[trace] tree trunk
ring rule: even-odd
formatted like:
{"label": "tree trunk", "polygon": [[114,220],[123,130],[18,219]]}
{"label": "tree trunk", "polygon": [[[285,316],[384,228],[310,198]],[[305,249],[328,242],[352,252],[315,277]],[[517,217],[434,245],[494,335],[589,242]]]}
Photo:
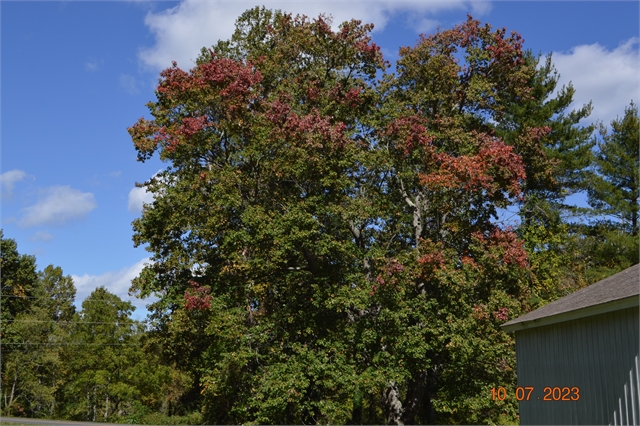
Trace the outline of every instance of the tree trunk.
{"label": "tree trunk", "polygon": [[[635,236],[638,234],[638,211],[634,210],[632,210],[632,235]],[[633,198],[632,202],[634,206],[637,206],[638,202],[638,198]]]}
{"label": "tree trunk", "polygon": [[105,422],[107,421],[109,409],[109,395],[107,391],[105,401],[105,407],[104,418]]}
{"label": "tree trunk", "polygon": [[400,400],[400,396],[398,390],[397,384],[394,382],[390,382],[385,392],[384,399],[384,403],[387,413],[387,424],[390,425],[404,426],[402,419],[403,408]]}
{"label": "tree trunk", "polygon": [[97,402],[96,404],[97,398],[97,391],[96,386],[94,386],[93,409],[93,414],[92,421],[95,422],[96,422],[97,412]]}
{"label": "tree trunk", "polygon": [[423,194],[419,194],[415,196],[413,201],[406,190],[402,179],[399,179],[401,190],[402,196],[404,197],[405,201],[413,210],[413,217],[412,224],[414,228],[415,248],[417,249],[420,243],[420,239],[422,235],[424,224],[422,218],[422,208],[424,203]]}
{"label": "tree trunk", "polygon": [[88,389],[86,395],[87,404],[86,409],[87,407],[87,414],[86,419],[89,420],[90,420],[91,410],[91,405],[90,392]]}
{"label": "tree trunk", "polygon": [[18,378],[17,370],[16,370],[11,390],[8,407],[11,407],[14,401],[15,389]]}
{"label": "tree trunk", "polygon": [[56,393],[56,372],[55,368],[52,375],[52,379],[51,383],[52,385],[52,390],[53,400],[50,405],[49,416],[51,418],[53,418],[55,410],[56,401],[55,397]]}
{"label": "tree trunk", "polygon": [[405,424],[414,424],[414,418],[420,406],[420,402],[422,401],[427,381],[427,372],[425,371],[420,373],[410,381],[405,400],[405,406],[402,415],[402,422]]}
{"label": "tree trunk", "polygon": [[436,414],[435,410],[433,406],[433,400],[436,396],[436,369],[434,368],[429,371],[426,380],[426,390],[427,396],[426,405],[426,424],[434,424],[436,421]]}
{"label": "tree trunk", "polygon": [[396,382],[390,382],[384,396],[384,404],[387,414],[387,425],[393,425],[402,426],[406,424],[414,424],[416,415],[418,411],[426,389],[428,375],[427,370],[419,373],[416,377],[412,378],[408,384],[407,393],[403,405],[400,396]]}

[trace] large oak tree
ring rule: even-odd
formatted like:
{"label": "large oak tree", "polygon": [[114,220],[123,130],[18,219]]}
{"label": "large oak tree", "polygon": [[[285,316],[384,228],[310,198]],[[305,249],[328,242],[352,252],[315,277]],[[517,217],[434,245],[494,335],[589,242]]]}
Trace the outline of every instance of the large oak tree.
{"label": "large oak tree", "polygon": [[531,274],[524,246],[513,231],[496,224],[497,210],[521,202],[523,191],[552,173],[556,163],[541,155],[550,126],[516,122],[513,105],[536,105],[536,63],[523,51],[521,37],[470,19],[452,29],[421,37],[415,46],[401,49],[395,73],[383,74],[388,65],[369,36],[372,26],[355,21],[342,23],[334,32],[327,17],[312,19],[256,8],[239,17],[233,37],[201,52],[195,67],[186,72],[175,64],[161,73],[156,102],[148,103],[152,119],[141,119],[129,129],[141,162],[158,153],[168,167],[142,185],[155,196],[134,224],[134,244],[147,246],[153,257],[131,288],[141,296],[160,296],[152,308],[154,333],[167,359],[194,377],[193,403],[202,404],[211,423],[345,423],[484,422],[516,417],[515,401],[491,401],[490,388],[515,385],[514,341],[498,325],[529,309]]}

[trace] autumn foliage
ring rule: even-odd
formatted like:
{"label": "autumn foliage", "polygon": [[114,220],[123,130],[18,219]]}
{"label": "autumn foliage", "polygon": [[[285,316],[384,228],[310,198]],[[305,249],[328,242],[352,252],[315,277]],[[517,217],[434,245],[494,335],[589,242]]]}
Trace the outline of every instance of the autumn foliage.
{"label": "autumn foliage", "polygon": [[452,29],[421,37],[415,46],[402,48],[395,73],[383,74],[388,65],[368,34],[373,27],[353,20],[332,28],[329,18],[310,19],[256,8],[240,16],[232,39],[203,50],[196,66],[186,72],[176,64],[162,72],[156,101],[148,104],[153,119],[141,119],[129,130],[141,162],[158,153],[169,167],[144,185],[156,197],[134,224],[136,244],[147,244],[153,261],[134,282],[133,289],[142,296],[160,295],[153,308],[157,341],[164,345],[166,358],[194,374],[209,423],[352,423],[487,422],[517,415],[514,401],[493,401],[488,397],[491,387],[515,385],[514,341],[498,326],[529,309],[529,264],[524,246],[515,233],[496,222],[497,211],[521,201],[527,166],[522,148],[540,142],[550,129],[532,126],[506,145],[495,129],[512,104],[530,99],[535,65],[525,59],[521,37],[470,19]]}

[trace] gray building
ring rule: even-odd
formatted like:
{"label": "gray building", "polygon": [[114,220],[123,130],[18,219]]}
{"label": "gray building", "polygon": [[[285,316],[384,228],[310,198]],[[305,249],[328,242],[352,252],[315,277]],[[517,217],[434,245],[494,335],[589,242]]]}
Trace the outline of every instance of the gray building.
{"label": "gray building", "polygon": [[622,425],[640,425],[639,358],[639,324],[640,264],[621,272],[504,324],[503,330],[515,333],[517,359],[518,389],[506,391],[506,397],[519,399],[520,424],[525,425],[599,424]]}

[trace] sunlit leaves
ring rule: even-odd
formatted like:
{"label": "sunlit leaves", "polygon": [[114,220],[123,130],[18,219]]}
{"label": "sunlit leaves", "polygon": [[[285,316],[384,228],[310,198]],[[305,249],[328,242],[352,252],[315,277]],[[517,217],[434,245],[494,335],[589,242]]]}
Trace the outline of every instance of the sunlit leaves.
{"label": "sunlit leaves", "polygon": [[[506,144],[496,131],[498,121],[508,116],[511,104],[531,99],[535,66],[522,50],[521,36],[482,25],[470,18],[453,29],[422,37],[414,48],[402,48],[396,72],[376,81],[387,65],[369,35],[372,27],[353,20],[332,30],[327,17],[312,19],[255,8],[239,17],[233,38],[203,50],[193,70],[183,71],[175,64],[161,74],[156,101],[149,104],[153,120],[141,120],[129,130],[142,162],[158,151],[170,167],[144,185],[157,196],[134,224],[134,243],[147,244],[153,260],[134,283],[134,291],[161,296],[153,306],[154,335],[166,359],[193,373],[208,421],[218,423],[338,423],[355,422],[382,423],[489,421],[499,417],[484,394],[487,385],[514,382],[513,341],[498,325],[526,310],[530,295],[525,284],[530,263],[517,234],[494,223],[496,212],[520,200],[528,166],[521,145],[538,146],[550,129],[533,125],[516,132],[515,143]],[[466,384],[460,372],[477,378]],[[513,415],[514,405],[504,409]]]}

